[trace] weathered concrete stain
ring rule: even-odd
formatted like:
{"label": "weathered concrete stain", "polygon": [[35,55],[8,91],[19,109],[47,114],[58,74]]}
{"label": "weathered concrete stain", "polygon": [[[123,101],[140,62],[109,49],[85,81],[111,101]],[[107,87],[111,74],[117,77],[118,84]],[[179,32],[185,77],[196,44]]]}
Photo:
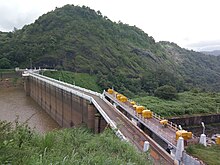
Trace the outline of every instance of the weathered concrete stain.
{"label": "weathered concrete stain", "polygon": [[199,125],[202,123],[200,122],[205,122],[207,124],[219,123],[220,121],[220,114],[212,114],[208,115],[202,115],[192,116],[182,117],[170,118],[169,120],[177,124],[181,124],[182,126],[186,126]]}
{"label": "weathered concrete stain", "polygon": [[206,134],[210,136],[213,134],[220,133],[220,114],[212,114],[208,115],[204,115],[194,116],[182,117],[170,118],[169,121],[170,121],[177,124],[182,126],[183,128],[193,132],[195,135],[200,136],[201,133],[202,135],[202,129],[201,122],[204,122],[206,127]]}

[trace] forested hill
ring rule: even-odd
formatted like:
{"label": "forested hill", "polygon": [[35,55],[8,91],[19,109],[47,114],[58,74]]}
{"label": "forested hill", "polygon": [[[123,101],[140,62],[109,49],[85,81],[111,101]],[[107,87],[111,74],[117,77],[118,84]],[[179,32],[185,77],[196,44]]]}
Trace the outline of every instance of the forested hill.
{"label": "forested hill", "polygon": [[98,76],[98,84],[103,88],[114,86],[114,87],[122,92],[129,94],[142,92],[153,92],[157,87],[165,85],[171,85],[177,88],[177,90],[183,90],[192,86],[201,87],[205,89],[212,89],[219,90],[220,74],[220,57],[208,56],[196,52],[183,49],[173,43],[165,42],[156,43],[154,39],[140,29],[134,26],[130,26],[121,22],[113,22],[99,12],[84,6],[82,7],[70,5],[62,7],[43,15],[32,24],[24,26],[21,30],[17,30],[7,33],[0,32],[0,67],[3,68],[19,66],[22,67],[29,67],[32,60],[33,67],[41,67],[54,68],[76,72],[94,74]]}

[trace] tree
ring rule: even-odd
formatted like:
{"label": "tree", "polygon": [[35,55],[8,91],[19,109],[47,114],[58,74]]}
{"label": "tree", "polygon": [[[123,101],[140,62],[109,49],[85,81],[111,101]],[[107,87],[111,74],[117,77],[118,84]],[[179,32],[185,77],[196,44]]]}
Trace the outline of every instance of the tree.
{"label": "tree", "polygon": [[153,94],[155,90],[155,88],[156,90],[158,86],[158,82],[156,78],[155,79],[155,74],[151,73],[153,72],[147,72],[149,73],[144,73],[146,74],[142,76],[140,80],[141,87],[144,91],[150,93],[148,94]]}
{"label": "tree", "polygon": [[158,87],[155,91],[154,95],[157,97],[164,99],[170,100],[177,99],[177,92],[176,90],[173,86],[165,85],[164,86]]}
{"label": "tree", "polygon": [[0,69],[9,69],[10,67],[10,62],[7,58],[3,57],[5,58],[1,58],[0,61]]}
{"label": "tree", "polygon": [[159,68],[157,70],[145,73],[141,78],[141,86],[143,90],[151,94],[153,94],[155,90],[159,87],[166,85],[169,85],[174,87],[178,90],[176,91],[182,91],[185,89],[183,80],[179,77],[178,77],[172,73],[168,71],[164,68]]}

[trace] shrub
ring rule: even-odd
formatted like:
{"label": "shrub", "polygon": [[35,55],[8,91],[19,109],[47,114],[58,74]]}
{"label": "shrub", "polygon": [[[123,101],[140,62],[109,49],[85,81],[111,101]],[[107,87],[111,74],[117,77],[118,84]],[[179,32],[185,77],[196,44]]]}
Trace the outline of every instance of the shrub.
{"label": "shrub", "polygon": [[177,99],[177,93],[176,89],[172,86],[166,85],[159,87],[156,89],[154,94],[156,97],[164,99],[169,100]]}

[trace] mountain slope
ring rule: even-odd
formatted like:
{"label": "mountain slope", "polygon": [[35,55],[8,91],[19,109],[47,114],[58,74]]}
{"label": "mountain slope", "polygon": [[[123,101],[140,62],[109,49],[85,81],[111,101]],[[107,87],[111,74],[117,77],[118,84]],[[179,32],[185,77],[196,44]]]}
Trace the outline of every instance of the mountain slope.
{"label": "mountain slope", "polygon": [[220,54],[220,50],[216,50],[212,51],[202,51],[201,53],[208,55],[210,55],[219,56]]}
{"label": "mountain slope", "polygon": [[129,26],[120,22],[118,23],[113,22],[99,12],[84,6],[82,7],[70,5],[62,7],[43,15],[32,24],[24,26],[23,28],[12,33],[0,33],[0,65],[2,58],[7,58],[13,67],[17,66],[24,67],[29,67],[32,60],[34,67],[44,67],[61,69],[76,72],[89,73],[98,77],[98,84],[103,88],[114,86],[118,90],[131,95],[132,93],[137,94],[148,92],[152,92],[158,87],[166,84],[174,86],[179,90],[183,90],[191,86],[196,86],[206,88],[209,86],[214,87],[220,80],[219,69],[220,59],[216,57],[206,56],[199,53],[186,50],[179,47],[175,44],[167,42],[162,42],[156,43],[154,39],[135,26]]}
{"label": "mountain slope", "polygon": [[176,73],[177,72],[183,77],[184,81],[188,86],[201,88],[205,90],[218,91],[220,91],[220,57],[216,56],[206,55],[199,53],[200,52],[191,51],[181,48],[177,45],[173,43],[164,42],[160,42],[161,46],[162,45],[166,52],[167,56],[170,60],[170,61],[174,61],[177,64],[176,69]]}

